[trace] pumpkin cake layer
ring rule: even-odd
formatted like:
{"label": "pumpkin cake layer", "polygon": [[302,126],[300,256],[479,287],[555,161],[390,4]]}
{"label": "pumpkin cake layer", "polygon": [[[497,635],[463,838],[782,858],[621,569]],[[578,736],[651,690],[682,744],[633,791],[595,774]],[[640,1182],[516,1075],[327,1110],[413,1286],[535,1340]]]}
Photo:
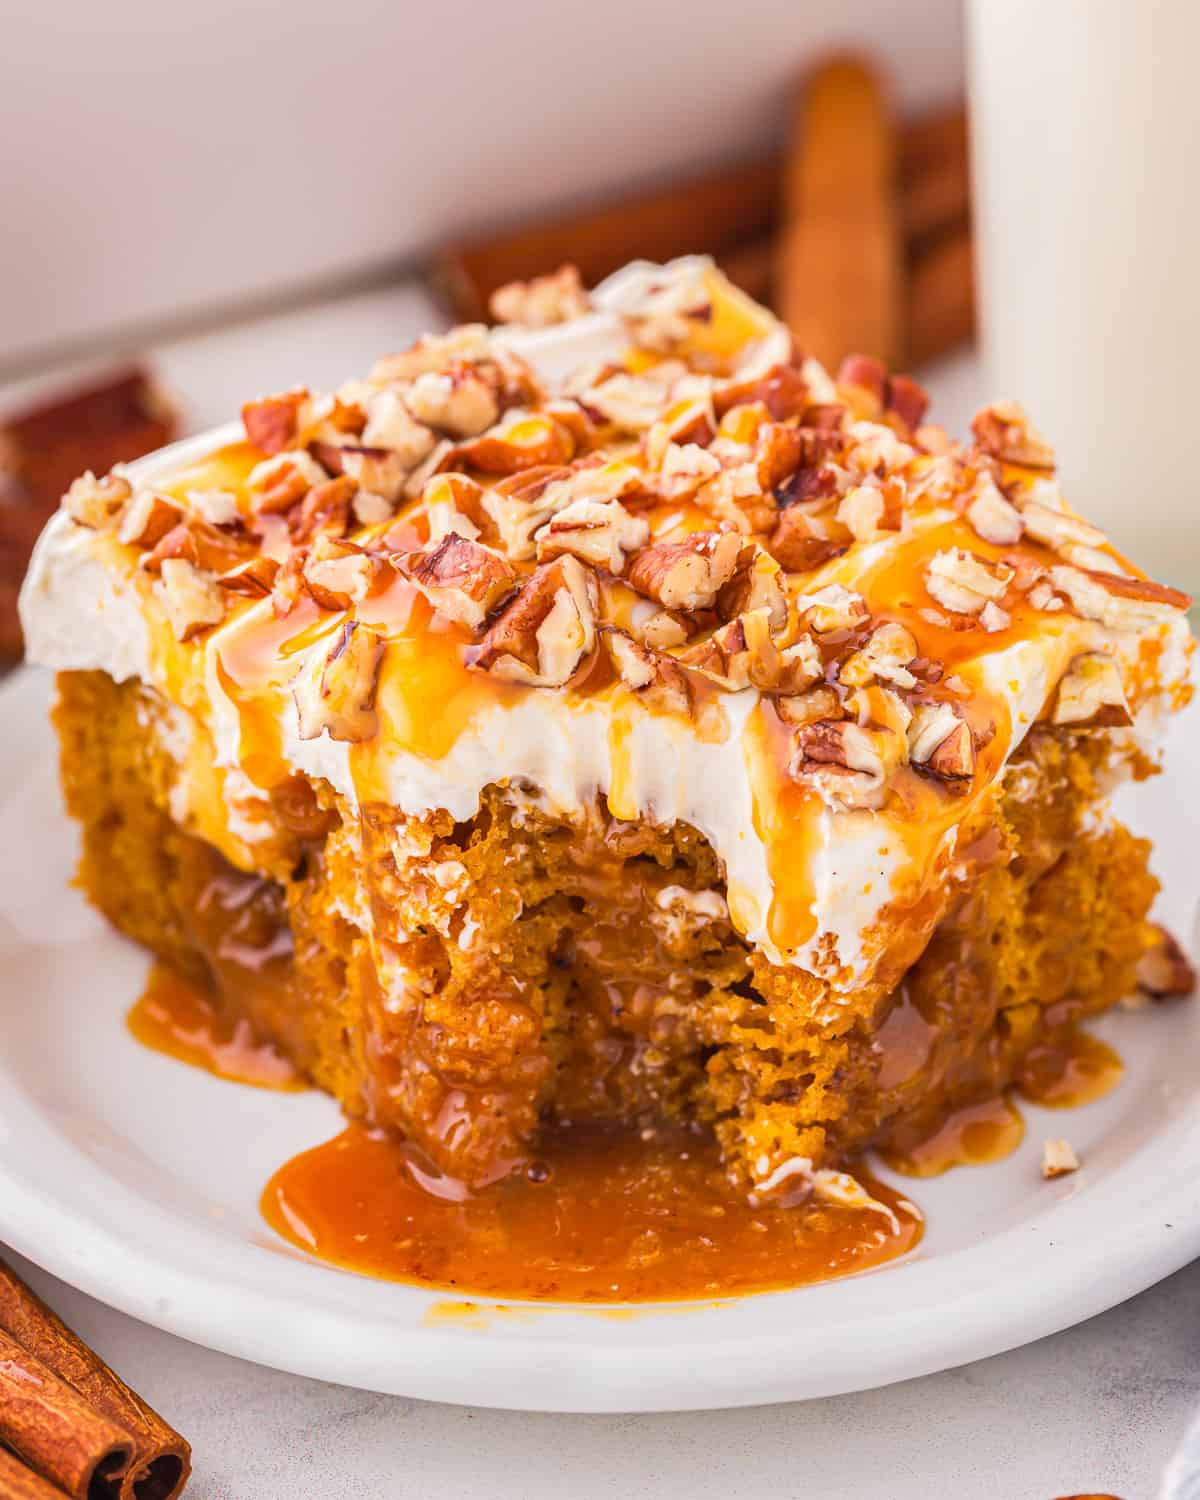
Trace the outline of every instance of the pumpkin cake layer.
{"label": "pumpkin cake layer", "polygon": [[348,1113],[397,1128],[448,1174],[476,1182],[527,1159],[540,1122],[551,1119],[695,1120],[715,1126],[733,1172],[752,1183],[760,1160],[825,1162],[873,1144],[904,1148],[928,1135],[944,1116],[1011,1083],[1028,1053],[1133,990],[1136,966],[1153,937],[1144,919],[1156,885],[1145,866],[1149,847],[1116,824],[1095,825],[1097,748],[1084,737],[1036,731],[1012,765],[994,824],[978,841],[972,877],[932,931],[910,934],[923,951],[896,987],[866,985],[847,1003],[832,1005],[821,985],[797,967],[773,965],[736,933],[727,917],[718,861],[695,829],[616,821],[599,802],[577,821],[551,818],[499,787],[488,787],[475,819],[404,819],[379,806],[365,814],[385,850],[404,842],[405,864],[385,853],[371,875],[388,914],[381,938],[425,988],[420,1015],[386,1006],[362,928],[343,914],[360,878],[340,813],[316,834],[311,810],[281,809],[277,848],[261,874],[246,874],[172,821],[172,736],[153,691],[97,673],[63,674],[57,712],[68,806],[84,827],[83,889],[115,925],[194,978],[214,982],[222,1003],[276,1043],[304,1074],[336,1096]]}
{"label": "pumpkin cake layer", "polygon": [[860,358],[832,377],[703,262],[630,269],[587,300],[569,277],[508,295],[503,306],[552,327],[457,331],[421,341],[327,399],[299,390],[247,406],[243,425],[72,490],[38,550],[22,600],[31,654],[60,672],[57,716],[69,808],[84,826],[83,888],[117,926],[182,970],[205,978],[353,1115],[402,1133],[441,1171],[478,1187],[529,1161],[545,1121],[684,1119],[714,1128],[733,1178],[760,1194],[802,1181],[834,1193],[841,1159],[871,1143],[905,1149],[950,1110],[1009,1083],[1032,1048],[1127,992],[1150,941],[1147,848],[1112,820],[1106,803],[1120,780],[1149,773],[1166,714],[1188,697],[1186,596],[1146,580],[1064,501],[1049,447],[1015,405],[985,408],[963,446],[926,422],[921,388]]}

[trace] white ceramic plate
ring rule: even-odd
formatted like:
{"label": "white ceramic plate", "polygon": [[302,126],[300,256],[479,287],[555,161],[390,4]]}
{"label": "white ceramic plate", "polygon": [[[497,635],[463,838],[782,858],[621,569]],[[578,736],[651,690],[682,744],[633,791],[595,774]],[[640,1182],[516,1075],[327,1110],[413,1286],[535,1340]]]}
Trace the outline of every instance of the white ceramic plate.
{"label": "white ceramic plate", "polygon": [[[45,675],[21,671],[0,694],[0,1239],[72,1284],[137,1317],[202,1344],[298,1373],[409,1396],[512,1408],[576,1411],[647,1410],[732,1406],[831,1394],[888,1383],[995,1353],[1065,1327],[1132,1295],[1200,1253],[1200,1007],[1185,1004],[1106,1017],[1095,1029],[1117,1046],[1128,1066],[1124,1081],[1105,1101],[1065,1114],[1026,1108],[1027,1141],[1007,1162],[908,1185],[929,1221],[921,1247],[902,1262],[840,1282],[709,1305],[655,1307],[616,1317],[605,1311],[484,1302],[465,1316],[452,1314],[444,1295],[349,1274],[312,1261],[277,1240],[257,1215],[258,1192],[281,1161],[339,1129],[337,1109],[319,1094],[273,1094],[223,1082],[138,1046],[122,1024],[147,968],[143,953],[107,931],[68,884],[76,842],[59,806]],[[1124,811],[1156,839],[1164,918],[1190,937],[1200,875],[1200,801],[1189,794],[1200,766],[1200,711],[1175,727],[1168,775],[1132,793]],[[1066,1134],[1086,1163],[1076,1176],[1045,1184],[1038,1171],[1042,1139]]]}

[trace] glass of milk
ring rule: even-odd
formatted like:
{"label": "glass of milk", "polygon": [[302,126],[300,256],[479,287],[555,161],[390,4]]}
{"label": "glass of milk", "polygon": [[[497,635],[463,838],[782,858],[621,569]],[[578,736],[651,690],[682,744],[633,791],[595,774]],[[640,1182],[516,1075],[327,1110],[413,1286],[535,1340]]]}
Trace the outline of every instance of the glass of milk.
{"label": "glass of milk", "polygon": [[968,0],[969,70],[981,317],[989,392],[1021,400],[1058,452],[1060,478],[1068,499],[1157,579],[1195,590],[1200,583],[1200,137],[1200,3],[1176,0]]}

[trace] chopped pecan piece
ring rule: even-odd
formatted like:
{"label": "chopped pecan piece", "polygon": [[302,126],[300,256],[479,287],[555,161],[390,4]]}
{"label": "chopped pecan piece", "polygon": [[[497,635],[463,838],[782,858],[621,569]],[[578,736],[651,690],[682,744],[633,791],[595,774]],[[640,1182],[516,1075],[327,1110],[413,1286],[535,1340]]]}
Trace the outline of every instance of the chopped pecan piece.
{"label": "chopped pecan piece", "polygon": [[621,372],[611,376],[582,394],[580,399],[585,409],[630,434],[640,434],[653,428],[665,411],[670,398],[670,392],[661,382],[647,375],[634,375]]}
{"label": "chopped pecan piece", "polygon": [[511,282],[494,292],[490,300],[490,311],[497,322],[539,328],[559,324],[585,315],[590,309],[590,302],[577,266],[565,263],[556,272],[526,281]]}
{"label": "chopped pecan piece", "polygon": [[575,451],[574,439],[566,426],[545,414],[518,409],[509,411],[500,423],[482,435],[458,444],[452,451],[460,463],[490,474],[509,475],[537,467],[563,465],[569,462]]}
{"label": "chopped pecan piece", "polygon": [[681,616],[668,610],[656,610],[639,621],[635,620],[634,628],[639,638],[652,649],[663,651],[684,644],[690,632],[688,620]]}
{"label": "chopped pecan piece", "polygon": [[989,600],[1000,601],[1014,577],[1014,569],[1005,562],[991,563],[973,553],[957,548],[941,550],[931,558],[926,568],[925,582],[929,594],[948,611],[977,616]]}
{"label": "chopped pecan piece", "polygon": [[1084,618],[1096,620],[1114,630],[1138,631],[1173,618],[1175,614],[1190,608],[1191,597],[1178,590],[1151,582],[1093,570],[1084,570],[1066,565],[1057,565],[1050,570],[1050,582],[1054,589],[1067,597],[1075,612]]}
{"label": "chopped pecan piece", "polygon": [[458,362],[445,371],[422,373],[405,393],[405,401],[412,415],[427,426],[457,438],[475,437],[492,425],[501,414],[497,378],[487,378],[493,372],[467,362]]}
{"label": "chopped pecan piece", "polygon": [[132,487],[126,479],[114,473],[100,480],[89,470],[73,482],[63,498],[63,508],[75,523],[96,530],[108,530],[116,525],[125,506],[132,496]]}
{"label": "chopped pecan piece", "polygon": [[874,540],[884,531],[900,531],[902,522],[904,486],[902,480],[890,478],[881,485],[860,485],[849,490],[839,504],[836,514],[837,521],[846,527],[857,541],[866,542]]}
{"label": "chopped pecan piece", "polygon": [[919,655],[916,640],[905,627],[895,622],[886,622],[876,628],[862,647],[850,655],[842,665],[838,679],[847,686],[864,686],[877,679],[890,682],[901,688],[913,688],[917,680],[908,665]]}
{"label": "chopped pecan piece", "polygon": [[402,496],[412,499],[418,498],[431,478],[449,468],[454,463],[455,445],[448,439],[442,439],[437,442],[423,461],[416,466],[405,478],[402,487]]}
{"label": "chopped pecan piece", "polygon": [[781,510],[802,506],[812,510],[819,510],[836,498],[841,488],[841,482],[838,471],[829,465],[810,464],[802,466],[782,484],[774,489],[774,499]]}
{"label": "chopped pecan piece", "polygon": [[536,555],[534,533],[559,508],[560,496],[566,505],[569,492],[559,488],[560,484],[570,479],[573,471],[563,466],[532,469],[503,479],[494,490],[480,493],[479,510],[496,528],[504,552],[513,561],[527,561]]}
{"label": "chopped pecan piece", "polygon": [[1028,468],[1053,471],[1056,465],[1054,450],[1031,424],[1023,407],[1015,402],[996,402],[978,411],[971,424],[979,449],[1004,462]]}
{"label": "chopped pecan piece", "polygon": [[283,452],[262,462],[252,470],[247,480],[251,509],[256,515],[283,513],[301,501],[311,488],[324,482],[328,476],[322,466],[306,451],[296,450]]}
{"label": "chopped pecan piece", "polygon": [[174,558],[181,558],[198,565],[200,558],[195,532],[186,522],[181,522],[164,535],[140,562],[140,567],[147,572],[158,573],[164,560]]}
{"label": "chopped pecan piece", "polygon": [[309,651],[307,658],[291,686],[298,717],[298,732],[301,740],[317,739],[324,732],[333,740],[352,743],[364,742],[376,733],[378,722],[374,703],[383,641],[376,632],[348,618],[335,631],[331,641],[322,641]]}
{"label": "chopped pecan piece", "polygon": [[674,402],[666,411],[644,434],[643,443],[647,463],[651,469],[661,469],[669,449],[675,446],[698,445],[702,450],[716,437],[716,425],[710,392],[706,391],[692,399]]}
{"label": "chopped pecan piece", "polygon": [[293,513],[292,535],[295,541],[303,543],[312,539],[317,533],[344,536],[350,525],[351,512],[357,491],[354,479],[348,475],[342,474],[314,486]]}
{"label": "chopped pecan piece", "polygon": [[695,443],[680,444],[671,442],[664,452],[659,473],[659,487],[664,498],[673,501],[684,499],[692,495],[705,483],[721,472],[721,465],[718,459],[706,449]]}
{"label": "chopped pecan piece", "polygon": [[149,489],[136,491],[124,510],[117,531],[118,540],[125,544],[151,549],[182,520],[182,512],[175,503]]}
{"label": "chopped pecan piece", "polygon": [[225,598],[212,576],[183,558],[169,558],[162,561],[159,578],[154,586],[176,637],[179,641],[187,641],[201,631],[222,622],[226,607]]}
{"label": "chopped pecan piece", "polygon": [[292,550],[279,568],[272,587],[272,606],[275,616],[280,619],[286,618],[305,593],[304,566],[307,559],[307,548],[297,547]]}
{"label": "chopped pecan piece", "polygon": [[928,408],[930,399],[927,391],[909,375],[899,374],[890,376],[887,382],[885,401],[886,409],[894,413],[914,432],[920,428],[923,418]]}
{"label": "chopped pecan piece", "polygon": [[745,547],[732,577],[719,593],[717,600],[717,610],[725,620],[750,611],[767,609],[772,632],[783,631],[788,619],[788,606],[783,584],[783,569],[771,554],[756,543]]}
{"label": "chopped pecan piece", "polygon": [[982,608],[979,613],[979,620],[985,630],[989,633],[996,633],[1007,629],[1011,623],[1011,617],[1008,612],[993,601],[989,600]]}
{"label": "chopped pecan piece", "polygon": [[735,532],[695,532],[680,542],[662,542],[647,547],[634,558],[629,568],[629,580],[633,587],[669,609],[694,610],[711,608],[715,604],[718,593],[733,575],[742,553],[743,539]]}
{"label": "chopped pecan piece", "polygon": [[276,560],[264,554],[260,554],[238,565],[219,576],[216,581],[219,587],[229,593],[250,597],[265,597],[271,594],[280,568]]}
{"label": "chopped pecan piece", "polygon": [[815,686],[805,693],[777,697],[773,700],[776,713],[783,722],[798,728],[827,719],[836,720],[840,711],[839,699],[834,689],[828,686]]}
{"label": "chopped pecan piece", "polygon": [[227,527],[239,524],[242,520],[237,496],[234,492],[220,489],[190,490],[186,493],[186,501],[191,512],[210,525],[217,527]]}
{"label": "chopped pecan piece", "polygon": [[774,422],[764,422],[758,429],[755,439],[754,459],[759,487],[765,494],[773,492],[795,473],[801,464],[810,464],[814,461],[811,442],[804,430]]}
{"label": "chopped pecan piece", "polygon": [[642,517],[632,515],[618,501],[596,502],[583,499],[573,502],[558,512],[535,535],[537,559],[543,562],[568,553],[617,576],[623,571],[626,555],[645,545],[650,535],[649,523]]}
{"label": "chopped pecan piece", "polygon": [[1004,496],[989,473],[984,471],[979,474],[972,491],[972,498],[966,508],[965,514],[973,529],[984,540],[997,546],[1010,546],[1018,543],[1025,527],[1021,514]]}
{"label": "chopped pecan piece", "polygon": [[1051,720],[1056,725],[1078,729],[1131,725],[1132,719],[1125,696],[1119,669],[1112,657],[1101,651],[1080,653],[1071,661],[1059,685]]}
{"label": "chopped pecan piece", "polygon": [[688,267],[674,274],[665,282],[652,286],[627,302],[622,310],[634,342],[644,348],[655,352],[670,353],[689,341],[693,336],[696,325],[711,322],[712,302],[703,269]]}
{"label": "chopped pecan piece", "polygon": [[440,613],[473,630],[478,629],[517,583],[519,575],[507,560],[487,547],[451,531],[424,551],[411,554],[403,560],[402,570]]}
{"label": "chopped pecan piece", "polygon": [[462,474],[450,472],[437,475],[426,485],[421,498],[429,523],[429,542],[436,542],[451,532],[469,540],[477,540],[488,518],[483,506],[485,492],[482,486]]}
{"label": "chopped pecan piece", "polygon": [[416,340],[407,350],[381,358],[371,370],[370,381],[378,384],[411,381],[427,371],[441,371],[462,360],[479,360],[491,357],[487,327],[480,323],[459,325],[441,335],[426,335]]}
{"label": "chopped pecan piece", "polygon": [[1044,1141],[1041,1172],[1044,1179],[1052,1180],[1079,1170],[1080,1162],[1076,1153],[1068,1141],[1061,1138],[1057,1138]]}
{"label": "chopped pecan piece", "polygon": [[367,421],[361,435],[361,447],[382,449],[394,454],[398,464],[406,470],[410,470],[426,457],[436,442],[436,437],[429,425],[417,417],[409,402],[414,386],[402,391],[394,387],[388,387],[370,396],[367,405]]}
{"label": "chopped pecan piece", "polygon": [[634,693],[651,707],[668,712],[687,714],[691,706],[691,692],[686,674],[671,657],[649,648],[615,627],[602,626],[600,634],[614,668],[621,679]]}
{"label": "chopped pecan piece", "polygon": [[539,566],[493,624],[479,645],[468,653],[468,665],[506,680],[533,686],[561,687],[567,684],[592,658],[596,643],[596,618],[598,591],[593,575],[575,558],[569,555]]}
{"label": "chopped pecan piece", "polygon": [[849,629],[862,623],[869,615],[868,605],[861,595],[837,583],[833,583],[797,598],[797,608],[802,619],[819,635]]}
{"label": "chopped pecan piece", "polygon": [[916,705],[908,730],[909,759],[919,770],[952,784],[965,784],[973,777],[975,765],[975,747],[969,724],[947,702]]}
{"label": "chopped pecan piece", "polygon": [[367,597],[381,576],[386,565],[381,558],[367,553],[354,544],[337,539],[326,533],[319,533],[309,549],[303,563],[303,577],[306,590],[322,610],[343,611]]}
{"label": "chopped pecan piece", "polygon": [[1155,999],[1186,997],[1194,992],[1197,974],[1180,944],[1166,929],[1157,924],[1150,924],[1156,939],[1139,960],[1137,968],[1137,983],[1140,990]]}
{"label": "chopped pecan piece", "polygon": [[850,424],[846,434],[848,443],[842,462],[855,474],[864,478],[872,476],[881,478],[904,469],[916,455],[915,449],[900,439],[891,427],[868,421],[857,421]]}
{"label": "chopped pecan piece", "polygon": [[886,730],[869,730],[849,720],[820,720],[803,726],[797,734],[789,773],[811,783],[835,804],[847,808],[877,808],[883,803],[889,771],[903,759],[903,744],[893,732]]}
{"label": "chopped pecan piece", "polygon": [[352,495],[350,508],[354,521],[360,526],[371,526],[383,523],[390,519],[395,512],[395,504],[383,496],[364,489],[355,489]]}
{"label": "chopped pecan piece", "polygon": [[[336,449],[340,466],[338,472],[353,479],[358,487],[377,495],[392,503],[398,502],[406,492],[406,485],[418,459],[411,459],[412,448],[407,451],[363,444],[345,444]],[[433,448],[433,434],[429,433],[431,442],[426,454]]]}
{"label": "chopped pecan piece", "polygon": [[1022,507],[1020,513],[1027,535],[1060,553],[1069,547],[1077,545],[1092,548],[1103,546],[1108,540],[1103,532],[1067,512],[1046,506],[1031,500]]}
{"label": "chopped pecan piece", "polygon": [[811,385],[803,373],[788,363],[779,363],[753,378],[720,385],[714,392],[714,408],[718,417],[722,417],[735,407],[756,402],[763,404],[772,420],[780,422],[803,415],[813,399]]}
{"label": "chopped pecan piece", "polygon": [[812,571],[848,550],[853,539],[849,530],[831,517],[812,515],[794,506],[782,511],[767,544],[771,551],[786,572],[800,573]]}
{"label": "chopped pecan piece", "polygon": [[885,404],[888,377],[886,366],[879,360],[871,356],[862,354],[848,354],[842,360],[836,375],[836,385],[862,393],[867,399],[866,405],[880,412]]}
{"label": "chopped pecan piece", "polygon": [[717,629],[706,639],[680,653],[677,660],[728,690],[737,691],[753,686],[761,690],[795,694],[810,686],[819,678],[822,668],[821,659],[811,638],[803,633],[792,647],[780,650],[773,639],[768,610],[760,609],[743,614]]}
{"label": "chopped pecan piece", "polygon": [[287,448],[297,437],[301,410],[310,397],[307,388],[296,388],[282,394],[247,403],[242,409],[243,423],[248,441],[268,455],[275,455]]}

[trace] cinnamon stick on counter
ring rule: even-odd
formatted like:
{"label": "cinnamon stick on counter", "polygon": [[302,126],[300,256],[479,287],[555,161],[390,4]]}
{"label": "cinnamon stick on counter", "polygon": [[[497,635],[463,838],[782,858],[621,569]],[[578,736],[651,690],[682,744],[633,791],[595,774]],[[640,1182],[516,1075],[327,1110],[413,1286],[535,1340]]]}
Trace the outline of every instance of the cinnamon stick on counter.
{"label": "cinnamon stick on counter", "polygon": [[972,240],[965,230],[941,239],[918,253],[909,265],[907,293],[905,362],[909,365],[918,365],[936,358],[969,341],[975,333],[975,306]]}
{"label": "cinnamon stick on counter", "polygon": [[[191,1456],[189,1444],[89,1348],[4,1262],[0,1260],[0,1328],[69,1385],[96,1413],[116,1426],[131,1444],[132,1454],[120,1488],[122,1500],[169,1500],[181,1492],[190,1474]],[[6,1399],[0,1390],[0,1424]]]}
{"label": "cinnamon stick on counter", "polygon": [[784,181],[785,220],[776,254],[776,295],[780,314],[809,352],[834,369],[848,352],[869,352],[892,365],[902,357],[902,251],[894,185],[895,143],[889,110],[879,78],[864,65],[850,60],[831,63],[811,77],[797,105]]}
{"label": "cinnamon stick on counter", "polygon": [[16,599],[35,539],[71,482],[88,468],[101,475],[117,463],[131,461],[164,445],[178,435],[178,414],[148,371],[132,365],[39,398],[15,412],[0,416],[0,659],[18,659],[23,648]]}
{"label": "cinnamon stick on counter", "polygon": [[740,289],[755,300],[765,305],[772,305],[775,252],[775,236],[766,236],[738,246],[720,257],[718,264],[726,276]]}
{"label": "cinnamon stick on counter", "polygon": [[730,166],[668,188],[647,191],[612,205],[454,247],[439,256],[429,270],[433,283],[460,319],[485,318],[492,293],[502,285],[552,271],[565,262],[577,265],[585,285],[592,286],[635,257],[663,262],[689,253],[719,255],[741,239],[768,231],[775,217],[777,169],[772,159]]}
{"label": "cinnamon stick on counter", "polygon": [[[740,263],[744,247],[764,245],[779,227],[785,160],[775,152],[737,167],[706,172],[669,187],[640,191],[586,210],[453,244],[436,257],[430,269],[431,280],[455,318],[467,321],[485,317],[492,292],[507,282],[528,280],[568,263],[579,266],[585,285],[592,285],[634,258],[665,260],[689,253],[709,253],[723,263]],[[970,212],[964,110],[957,104],[906,122],[897,133],[896,188],[902,232],[910,244],[964,225]],[[768,282],[760,260],[750,263],[747,282],[731,277],[753,295]]]}
{"label": "cinnamon stick on counter", "polygon": [[0,1438],[32,1469],[76,1500],[116,1500],[133,1452],[128,1435],[85,1401],[83,1397],[10,1335],[0,1330]]}

